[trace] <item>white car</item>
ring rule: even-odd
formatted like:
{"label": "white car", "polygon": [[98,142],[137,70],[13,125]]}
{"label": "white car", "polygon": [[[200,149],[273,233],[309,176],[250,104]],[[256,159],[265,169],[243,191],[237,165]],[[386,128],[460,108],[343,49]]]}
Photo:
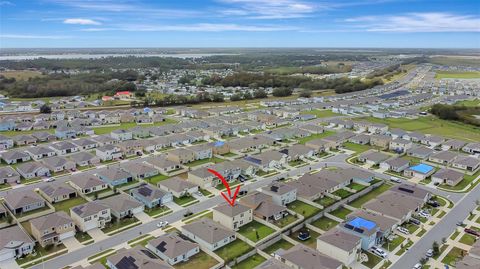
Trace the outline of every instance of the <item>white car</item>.
{"label": "white car", "polygon": [[403,227],[399,226],[398,228],[397,226],[397,230],[401,233],[406,235],[410,235],[410,234],[409,230]]}
{"label": "white car", "polygon": [[371,252],[383,258],[387,258],[388,255],[387,254],[385,251],[377,247],[374,246],[370,248]]}
{"label": "white car", "polygon": [[413,268],[414,269],[421,269],[422,267],[423,266],[419,263],[418,263],[414,265]]}
{"label": "white car", "polygon": [[429,216],[431,215],[425,212],[421,211],[421,213],[420,211],[418,215],[422,216],[421,217],[427,218],[431,217]]}
{"label": "white car", "polygon": [[52,182],[56,180],[53,178],[49,178],[45,181],[48,182]]}
{"label": "white car", "polygon": [[168,225],[168,221],[159,221],[161,222],[157,223],[157,227],[162,228]]}
{"label": "white car", "polygon": [[433,249],[428,249],[426,253],[426,257],[429,257],[427,258],[433,257]]}
{"label": "white car", "polygon": [[392,176],[390,179],[392,182],[401,183],[402,182],[399,178],[395,177]]}

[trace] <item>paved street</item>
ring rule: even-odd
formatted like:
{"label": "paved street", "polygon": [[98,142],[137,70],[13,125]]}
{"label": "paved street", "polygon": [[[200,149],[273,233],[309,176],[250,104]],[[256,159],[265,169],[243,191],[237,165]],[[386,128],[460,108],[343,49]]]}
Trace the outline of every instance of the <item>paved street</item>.
{"label": "paved street", "polygon": [[446,215],[430,230],[417,242],[394,264],[389,268],[394,269],[401,269],[412,268],[421,258],[425,256],[426,251],[431,248],[434,241],[441,243],[443,238],[448,238],[451,233],[455,230],[457,222],[465,219],[476,206],[476,202],[480,197],[480,184],[479,184],[455,204],[454,208]]}

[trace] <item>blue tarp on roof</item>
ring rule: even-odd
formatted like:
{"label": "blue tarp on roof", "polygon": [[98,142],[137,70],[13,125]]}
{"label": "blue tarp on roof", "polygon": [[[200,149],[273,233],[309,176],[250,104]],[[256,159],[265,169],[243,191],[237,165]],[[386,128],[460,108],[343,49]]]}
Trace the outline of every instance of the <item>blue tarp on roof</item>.
{"label": "blue tarp on roof", "polygon": [[370,230],[376,227],[376,223],[373,222],[362,218],[360,217],[356,217],[347,223],[354,227],[359,228],[363,228],[369,230]]}
{"label": "blue tarp on roof", "polygon": [[216,147],[220,147],[224,145],[226,143],[222,141],[216,141],[214,145]]}
{"label": "blue tarp on roof", "polygon": [[421,163],[422,164],[420,164],[410,167],[411,170],[425,174],[426,174],[433,170],[434,168],[432,166]]}

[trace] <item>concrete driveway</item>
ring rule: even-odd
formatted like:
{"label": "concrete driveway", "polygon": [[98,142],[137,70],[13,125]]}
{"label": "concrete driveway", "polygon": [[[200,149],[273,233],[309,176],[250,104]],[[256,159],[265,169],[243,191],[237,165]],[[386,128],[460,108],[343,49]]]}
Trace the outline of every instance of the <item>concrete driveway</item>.
{"label": "concrete driveway", "polygon": [[95,242],[101,241],[102,240],[108,238],[108,237],[101,229],[97,228],[90,230],[87,233],[93,238]]}
{"label": "concrete driveway", "polygon": [[69,251],[73,251],[82,247],[84,246],[74,237],[69,238],[65,239],[62,241],[65,246],[68,250]]}
{"label": "concrete driveway", "polygon": [[0,263],[0,268],[3,269],[3,268],[8,269],[21,269],[21,268],[16,262],[13,258],[8,260],[2,261]]}
{"label": "concrete driveway", "polygon": [[141,221],[143,223],[147,223],[153,220],[153,218],[149,216],[149,215],[142,211],[143,212],[140,212],[136,214],[135,213],[135,217]]}

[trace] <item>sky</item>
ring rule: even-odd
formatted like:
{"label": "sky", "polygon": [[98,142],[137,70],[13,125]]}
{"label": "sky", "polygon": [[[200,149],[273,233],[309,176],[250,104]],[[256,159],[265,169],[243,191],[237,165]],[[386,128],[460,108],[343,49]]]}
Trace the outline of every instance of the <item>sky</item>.
{"label": "sky", "polygon": [[480,0],[257,0],[49,0],[0,0],[0,48],[20,48],[119,47],[323,47],[418,48],[480,48]]}

